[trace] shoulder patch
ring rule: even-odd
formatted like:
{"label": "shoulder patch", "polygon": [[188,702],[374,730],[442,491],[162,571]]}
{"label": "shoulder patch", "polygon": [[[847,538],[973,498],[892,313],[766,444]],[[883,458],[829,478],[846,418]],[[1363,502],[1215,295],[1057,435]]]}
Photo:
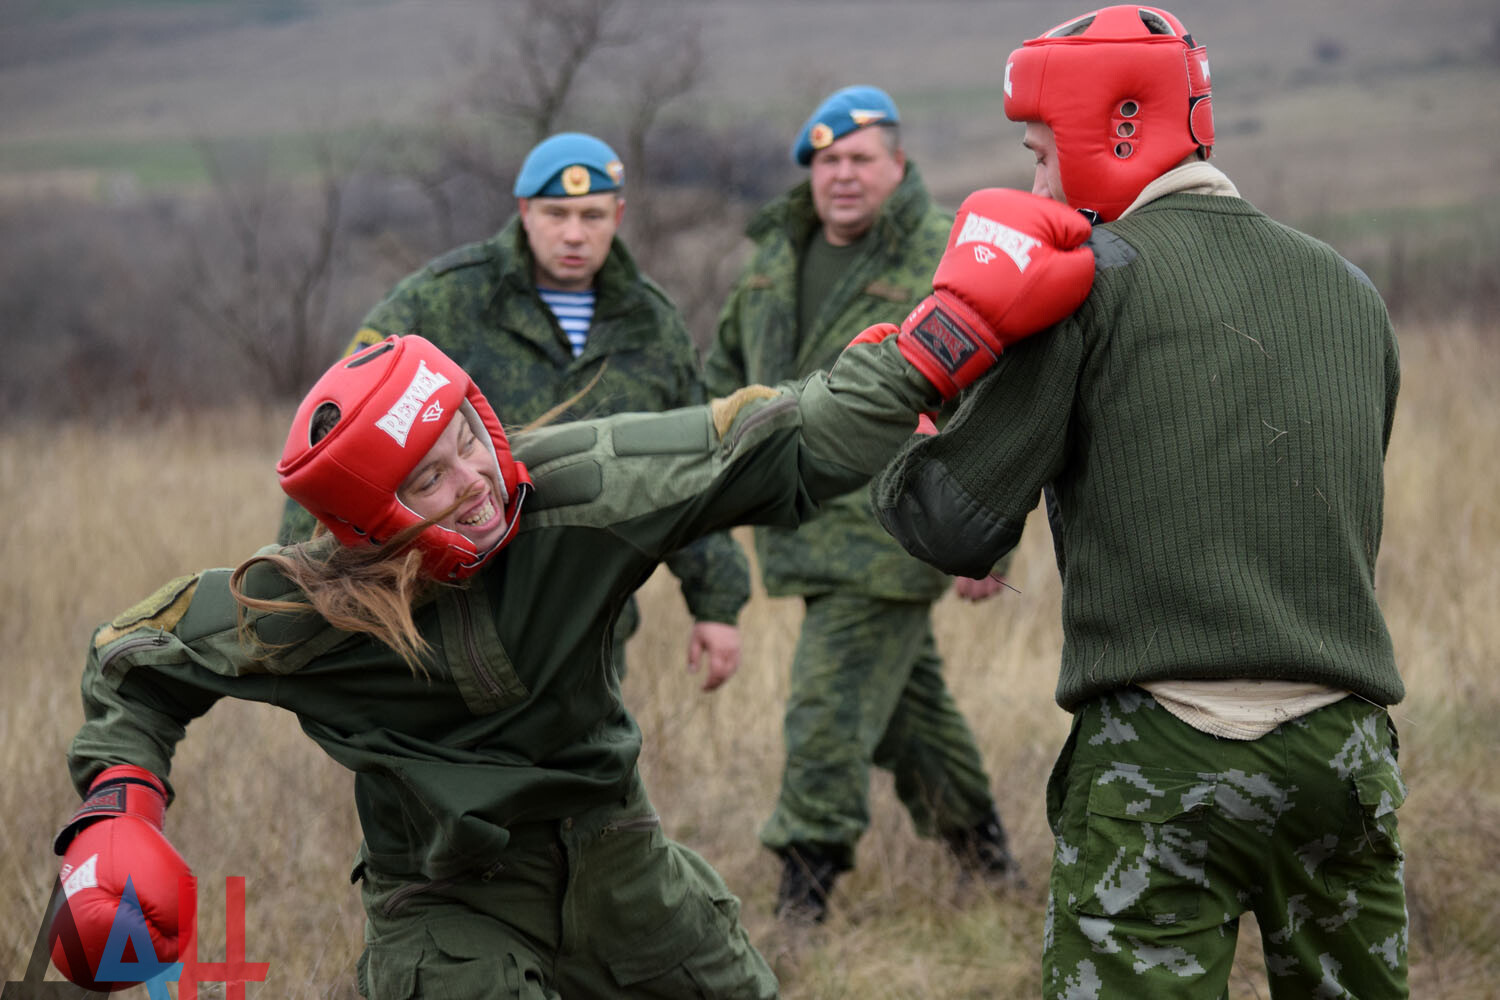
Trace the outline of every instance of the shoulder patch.
{"label": "shoulder patch", "polygon": [[381,343],[385,338],[384,333],[364,325],[354,336],[345,349],[344,356],[348,357],[367,347]]}
{"label": "shoulder patch", "polygon": [[199,573],[173,579],[146,598],[120,614],[95,634],[95,647],[99,648],[132,631],[145,627],[171,631],[181,620],[187,610],[200,579]]}
{"label": "shoulder patch", "polygon": [[1086,243],[1094,252],[1097,271],[1108,270],[1128,265],[1136,259],[1138,252],[1123,237],[1108,229],[1096,225]]}
{"label": "shoulder patch", "polygon": [[485,262],[488,258],[488,253],[483,244],[474,243],[459,247],[441,255],[429,263],[428,270],[435,277],[457,269]]}

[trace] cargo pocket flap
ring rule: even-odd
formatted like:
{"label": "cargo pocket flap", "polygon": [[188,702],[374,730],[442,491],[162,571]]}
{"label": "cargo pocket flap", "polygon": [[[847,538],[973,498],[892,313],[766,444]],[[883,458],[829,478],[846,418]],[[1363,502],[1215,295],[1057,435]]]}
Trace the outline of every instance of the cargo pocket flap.
{"label": "cargo pocket flap", "polygon": [[698,947],[708,930],[715,925],[705,902],[695,896],[689,899],[690,904],[679,907],[668,921],[650,934],[628,943],[617,942],[615,954],[607,954],[610,949],[600,946],[612,974],[621,987],[626,987],[661,975],[683,963]]}
{"label": "cargo pocket flap", "polygon": [[1362,806],[1377,818],[1393,814],[1403,805],[1407,795],[1407,788],[1397,772],[1390,768],[1358,774],[1355,779],[1356,793]]}
{"label": "cargo pocket flap", "polygon": [[416,996],[416,975],[419,955],[398,949],[384,948],[368,948],[361,957],[358,978],[362,994],[366,996],[377,996],[391,1000],[408,1000]]}
{"label": "cargo pocket flap", "polygon": [[1121,765],[1114,765],[1098,769],[1091,784],[1088,807],[1092,814],[1144,823],[1181,822],[1195,820],[1206,814],[1205,807],[1213,802],[1215,782],[1190,773]]}

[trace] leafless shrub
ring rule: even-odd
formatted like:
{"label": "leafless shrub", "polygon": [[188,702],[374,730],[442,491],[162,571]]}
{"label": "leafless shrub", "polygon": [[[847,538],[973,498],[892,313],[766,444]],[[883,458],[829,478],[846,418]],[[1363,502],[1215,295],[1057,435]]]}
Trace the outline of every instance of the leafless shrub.
{"label": "leafless shrub", "polygon": [[328,307],[342,236],[343,197],[350,174],[326,143],[316,146],[317,176],[312,194],[272,177],[266,148],[242,145],[222,146],[203,142],[201,147],[222,229],[211,242],[192,232],[191,281],[182,289],[183,305],[204,327],[233,348],[266,383],[265,389],[276,397],[291,396],[304,389],[326,363],[336,338],[348,335],[347,327],[330,328]]}

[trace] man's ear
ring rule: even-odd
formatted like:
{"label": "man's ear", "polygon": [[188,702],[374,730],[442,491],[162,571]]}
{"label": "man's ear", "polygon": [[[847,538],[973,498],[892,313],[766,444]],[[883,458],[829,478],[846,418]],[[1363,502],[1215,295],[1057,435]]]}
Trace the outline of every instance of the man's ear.
{"label": "man's ear", "polygon": [[523,230],[526,230],[527,222],[527,213],[530,199],[522,197],[517,199],[517,211]]}
{"label": "man's ear", "polygon": [[625,209],[625,198],[622,196],[617,196],[617,201],[615,223],[617,227],[621,224]]}

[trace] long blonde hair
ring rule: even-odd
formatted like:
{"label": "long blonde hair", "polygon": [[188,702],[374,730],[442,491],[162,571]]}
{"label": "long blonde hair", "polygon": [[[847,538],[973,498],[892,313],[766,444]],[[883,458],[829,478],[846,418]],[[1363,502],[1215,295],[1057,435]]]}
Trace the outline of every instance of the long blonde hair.
{"label": "long blonde hair", "polygon": [[[240,640],[248,645],[260,642],[250,632],[245,610],[300,613],[311,609],[335,628],[369,635],[390,647],[415,674],[427,674],[423,658],[431,648],[418,629],[412,614],[413,605],[438,583],[422,572],[422,551],[411,543],[433,520],[406,527],[382,545],[355,547],[338,544],[313,553],[308,542],[295,545],[278,552],[253,556],[236,567],[229,580],[230,592],[241,606],[239,617]],[[251,568],[262,563],[272,567],[306,595],[306,602],[255,598],[242,591],[241,582]],[[318,540],[326,530],[320,524],[313,537]]]}
{"label": "long blonde hair", "polygon": [[[251,646],[262,642],[251,633],[245,610],[300,613],[311,609],[335,628],[369,635],[389,646],[416,675],[428,674],[423,658],[431,648],[418,629],[412,615],[413,605],[439,583],[422,572],[422,551],[412,544],[423,530],[449,516],[474,494],[460,496],[447,510],[399,532],[380,545],[353,547],[339,544],[313,554],[304,542],[273,553],[253,556],[236,567],[229,580],[230,592],[240,605],[239,632],[241,642]],[[248,570],[261,562],[272,567],[304,593],[307,602],[263,599],[245,594],[240,585]],[[607,366],[607,359],[585,387],[520,428],[522,432],[549,424],[596,387]],[[328,532],[325,526],[318,522],[311,537],[316,540]],[[332,424],[322,427],[324,435]]]}

